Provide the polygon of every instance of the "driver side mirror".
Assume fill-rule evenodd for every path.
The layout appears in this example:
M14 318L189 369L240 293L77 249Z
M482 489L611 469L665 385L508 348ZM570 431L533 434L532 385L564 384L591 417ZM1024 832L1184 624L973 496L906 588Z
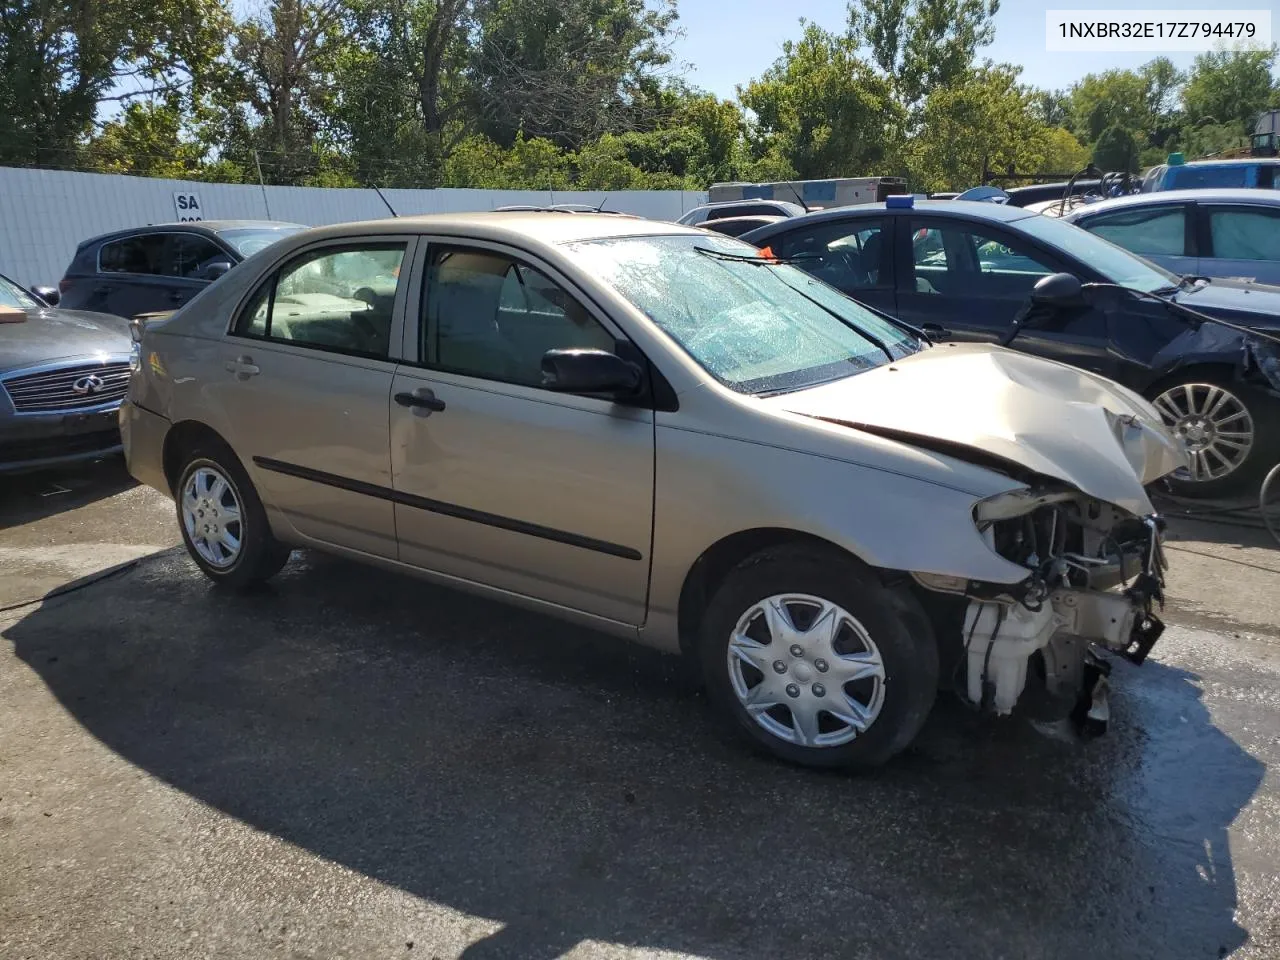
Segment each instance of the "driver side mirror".
M638 393L642 385L643 375L639 366L608 351L597 349L554 349L546 352L541 359L542 387L558 392L592 394L606 394L624 398Z
M1034 286L1030 295L1032 302L1038 306L1057 308L1066 308L1084 305L1081 280L1072 274L1061 272L1042 277Z
M31 288L31 293L50 306L56 306L60 300L60 292L57 287L47 286L36 286Z
M204 269L204 275L207 280L213 281L225 275L232 269L233 265L230 261L220 260L208 264Z

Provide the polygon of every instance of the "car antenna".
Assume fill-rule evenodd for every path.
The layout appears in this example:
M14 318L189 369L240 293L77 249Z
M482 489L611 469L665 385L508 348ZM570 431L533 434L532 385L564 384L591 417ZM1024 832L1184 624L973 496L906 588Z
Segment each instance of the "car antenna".
M603 211L604 206L608 199L609 195L606 193L600 204L599 204L595 210L595 212L599 213Z
M378 186L374 185L373 188L391 214L392 218L398 218L398 214L389 202Z
M807 214L811 211L803 199L800 193L792 183L788 183L788 187L791 191L806 214Z

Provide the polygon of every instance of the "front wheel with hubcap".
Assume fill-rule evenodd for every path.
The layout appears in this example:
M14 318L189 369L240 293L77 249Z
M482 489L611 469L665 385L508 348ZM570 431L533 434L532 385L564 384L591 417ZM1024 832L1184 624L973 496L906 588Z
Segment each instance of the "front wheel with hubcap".
M938 653L928 620L908 591L887 587L870 571L850 559L812 549L782 548L755 555L731 572L713 598L704 617L701 655L710 695L752 741L782 759L813 766L871 767L883 762L904 748L918 732L937 693Z
M1153 403L1166 425L1185 445L1189 460L1187 467L1179 469L1170 479L1175 492L1191 496L1213 496L1235 491L1259 475L1259 470L1271 464L1266 458L1277 454L1273 425L1268 424L1263 398L1242 385L1220 383L1208 378L1194 378L1162 386L1153 392Z
M183 539L191 557L211 580L239 588L262 582L277 573L288 559L290 550L272 537L263 506L251 482L233 453L219 446L193 451L188 458L175 490L177 513Z

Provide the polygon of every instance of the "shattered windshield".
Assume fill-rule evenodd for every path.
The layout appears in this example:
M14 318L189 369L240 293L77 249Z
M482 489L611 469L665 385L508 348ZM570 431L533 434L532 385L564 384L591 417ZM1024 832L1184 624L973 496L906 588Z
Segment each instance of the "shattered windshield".
M727 237L678 235L584 241L569 246L586 268L607 282L666 333L712 376L735 391L753 394L785 392L852 375L919 351L924 345L916 337L797 268L761 260L755 248Z

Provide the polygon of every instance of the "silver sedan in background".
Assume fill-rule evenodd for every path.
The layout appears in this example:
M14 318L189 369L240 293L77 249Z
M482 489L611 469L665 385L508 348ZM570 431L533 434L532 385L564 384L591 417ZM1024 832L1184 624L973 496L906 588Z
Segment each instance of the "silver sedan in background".
M1099 723L1105 715L1105 664L1090 651L1096 644L1141 660L1155 639L1163 569L1159 529L1145 488L1186 461L1148 402L1102 377L988 345L934 345L910 327L869 311L820 281L741 242L697 229L610 215L516 212L385 220L315 229L281 241L217 282L174 316L134 327L142 358L121 417L130 471L171 498L192 560L215 582L238 588L270 578L300 545L449 584L691 657L729 723L754 744L793 763L865 767L884 762L912 742L942 686L992 713L1063 717L1082 707Z

